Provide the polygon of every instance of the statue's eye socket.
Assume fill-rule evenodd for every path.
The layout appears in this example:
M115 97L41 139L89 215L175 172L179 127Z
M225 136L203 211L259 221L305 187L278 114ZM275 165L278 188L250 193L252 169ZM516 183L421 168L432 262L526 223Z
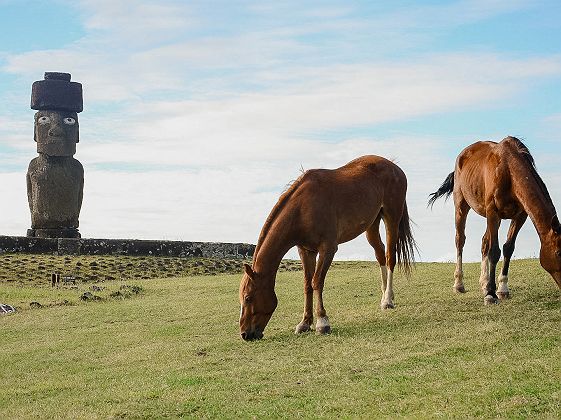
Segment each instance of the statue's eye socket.
M50 118L46 116L42 116L38 118L38 123L44 125L42 124L46 124L50 123Z
M69 125L74 125L76 121L74 120L76 119L69 117L67 117L63 119L64 124Z

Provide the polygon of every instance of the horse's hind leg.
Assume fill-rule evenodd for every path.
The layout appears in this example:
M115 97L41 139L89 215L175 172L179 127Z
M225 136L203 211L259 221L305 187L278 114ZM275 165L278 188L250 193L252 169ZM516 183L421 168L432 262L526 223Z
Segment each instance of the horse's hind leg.
M464 293L465 289L463 281L463 272L462 261L463 249L466 239L465 232L465 228L467 216L470 209L469 205L461 195L455 195L455 220L456 234L455 239L457 255L456 266L454 274L454 290L459 293Z
M312 280L316 267L316 262L317 252L307 250L301 247L298 247L298 251L302 262L304 273L304 295L305 301L303 318L301 322L296 326L295 331L297 334L306 332L310 330L313 320L313 295Z
M312 286L316 301L316 332L320 334L326 334L331 332L331 328L329 322L323 303L322 293L323 291L325 278L334 256L337 250L337 245L330 245L322 246L319 251L319 256L316 269L312 281Z
M505 299L510 297L510 293L508 287L508 273L510 260L514 251L516 238L527 218L527 213L522 213L513 219L512 219L507 236L507 239L503 247L504 260L500 276L499 275L498 283L497 296L501 299Z
M387 276L388 274L386 262L385 247L381 239L379 229L382 212L380 213L371 226L366 230L366 236L369 243L374 249L376 258L379 264L381 273L381 288L382 294L381 305L382 309L393 308L393 303L391 306L387 306L384 300L387 284Z
M399 221L402 213L402 209L398 212L388 210L385 206L383 216L386 233L386 249L385 258L387 270L385 289L382 294L381 307L383 309L387 309L394 308L393 276L396 263L397 242L399 231ZM386 274L382 270L382 275Z

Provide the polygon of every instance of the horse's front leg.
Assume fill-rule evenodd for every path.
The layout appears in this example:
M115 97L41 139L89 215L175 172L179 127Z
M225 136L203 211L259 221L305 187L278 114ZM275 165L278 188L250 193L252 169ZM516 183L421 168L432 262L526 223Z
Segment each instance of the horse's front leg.
M322 295L324 286L325 278L334 256L337 250L337 245L326 247L319 252L319 257L316 269L312 281L313 294L314 294L316 302L316 309L315 311L317 320L316 323L316 332L319 334L327 334L331 332L331 327L323 303L323 299Z
M496 292L496 284L495 280L496 274L496 266L500 258L501 252L498 240L498 231L500 224L500 218L494 213L487 211L487 229L482 242L482 268L480 282L483 291L485 295L484 302L486 305L498 303L498 298Z
M508 274L510 261L514 251L516 238L527 218L527 213L522 213L512 219L507 236L507 239L503 247L504 260L500 276L498 282L497 296L501 299L506 299L510 297L510 292L508 286Z
M298 251L302 262L304 273L304 300L305 298L303 320L295 327L295 333L298 334L310 331L313 320L313 296L312 279L315 271L317 252L307 250L301 247L298 247Z

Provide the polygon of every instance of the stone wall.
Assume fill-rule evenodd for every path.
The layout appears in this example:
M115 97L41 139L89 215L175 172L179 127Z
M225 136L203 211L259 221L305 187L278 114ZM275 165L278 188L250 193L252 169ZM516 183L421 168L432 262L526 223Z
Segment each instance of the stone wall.
M7 236L0 236L0 253L25 253L71 255L115 255L148 256L191 257L214 258L251 258L256 245L240 243L220 243L148 240L124 239L104 239L42 238Z

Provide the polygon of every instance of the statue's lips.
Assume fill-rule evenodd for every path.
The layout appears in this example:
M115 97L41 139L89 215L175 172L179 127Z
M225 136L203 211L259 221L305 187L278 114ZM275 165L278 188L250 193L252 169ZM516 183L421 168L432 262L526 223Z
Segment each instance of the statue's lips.
M68 141L63 137L48 137L45 142L42 143L44 144L58 144L63 143Z

